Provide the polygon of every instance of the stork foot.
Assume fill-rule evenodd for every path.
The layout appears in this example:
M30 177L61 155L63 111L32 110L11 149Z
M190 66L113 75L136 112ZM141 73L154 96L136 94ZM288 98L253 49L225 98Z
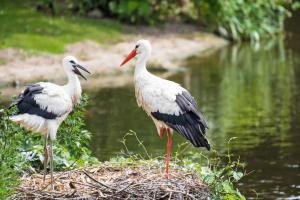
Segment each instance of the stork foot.
M167 179L171 178L169 177L169 173L166 173L166 179Z

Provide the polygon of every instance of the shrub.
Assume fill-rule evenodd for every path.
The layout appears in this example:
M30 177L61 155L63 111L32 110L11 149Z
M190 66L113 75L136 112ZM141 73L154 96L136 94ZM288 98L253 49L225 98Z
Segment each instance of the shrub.
M145 1L134 0L73 0L66 2L53 1L45 0L41 1L44 13L46 8L48 10L52 10L51 13L62 13L66 14L65 10L70 10L74 13L77 13L81 15L86 15L92 10L100 10L104 16L109 17L114 17L124 22L131 23L144 23L153 24L158 22L165 21L170 19L179 18L185 14L182 14L190 12L186 9L188 4L183 1L161 0L143 0Z
M4 197L11 194L13 192L12 188L18 184L18 176L23 173L38 172L43 169L43 139L40 135L29 132L9 120L8 117L14 113L15 113L15 109L10 110L6 110L2 113L0 113L0 150L0 197ZM74 107L73 111L69 116L62 124L59 129L57 139L54 143L54 166L56 171L64 170L89 164L93 164L98 162L95 157L91 156L91 152L88 148L88 144L91 138L91 133L85 130L84 131L85 124L83 119L85 108L87 104L87 98L84 94L81 101L81 104Z
M125 0L121 1L109 1L109 8L112 14L118 18L119 20L131 23L148 23L153 24L159 22L177 18L184 12L183 7L184 4L180 1L164 0L150 0L146 1L130 0Z
M122 21L130 23L144 23L153 24L175 19L192 21L198 23L205 23L209 29L216 32L225 37L236 41L247 40L258 41L258 40L276 35L283 31L284 20L291 15L290 9L296 9L300 7L300 3L292 0L228 0L224 1L206 0L186 0L182 1L162 0L146 0L142 1L136 0L73 0L62 2L46 0L43 0L45 6L49 6L49 1L52 3L51 9L56 8L56 10L64 10L56 13L66 13L65 10L69 7L73 12L85 15L92 10L97 9L101 11L105 16L114 17Z
M18 183L18 175L24 170L26 165L25 163L25 159L20 150L20 142L24 137L25 132L19 127L12 124L9 120L7 116L12 113L9 111L5 111L5 113L0 113L0 150L1 148L0 155L0 199L6 199L6 197L14 192L13 189Z
M257 41L261 38L271 37L282 32L284 28L284 21L286 17L291 16L288 6L295 10L299 5L299 3L293 3L292 1L276 0L228 0L224 1L206 0L194 0L198 15L198 18L203 19L204 21L211 30L216 31L223 36L236 41L243 40L253 40Z

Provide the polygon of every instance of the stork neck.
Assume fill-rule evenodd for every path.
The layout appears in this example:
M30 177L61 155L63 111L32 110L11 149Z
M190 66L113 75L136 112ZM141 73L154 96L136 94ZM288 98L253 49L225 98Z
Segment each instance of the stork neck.
M80 83L78 76L72 73L67 73L68 78L68 82L65 86L66 93L67 92L70 96L71 98L73 103L79 103L81 95L81 91L82 91Z
M142 55L137 59L136 63L134 76L136 77L140 75L140 74L144 74L149 72L148 71L146 67L146 63L148 59L148 56L146 55Z

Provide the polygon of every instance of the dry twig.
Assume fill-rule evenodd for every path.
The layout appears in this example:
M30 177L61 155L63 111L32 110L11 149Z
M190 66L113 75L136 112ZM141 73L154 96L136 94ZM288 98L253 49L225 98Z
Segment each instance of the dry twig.
M53 191L45 186L49 184L49 178L44 184L42 176L34 175L21 177L22 185L16 190L18 191L13 198L17 200L20 199L102 199L174 199L188 199L192 200L197 199L207 199L210 195L208 188L202 182L200 178L196 175L186 173L177 169L172 169L169 180L165 179L158 166L121 166L114 167L103 164L103 165L95 167L90 167L83 169L79 169L61 173L56 173L55 176L54 190Z

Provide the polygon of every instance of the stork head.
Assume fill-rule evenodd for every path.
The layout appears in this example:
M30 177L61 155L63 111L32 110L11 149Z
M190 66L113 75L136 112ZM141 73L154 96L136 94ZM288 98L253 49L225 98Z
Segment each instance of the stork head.
M142 40L137 41L137 42L134 49L131 51L121 64L120 66L124 65L126 63L130 60L135 57L139 60L147 61L151 54L151 50L152 50L150 42L147 40L142 39Z
M85 76L82 74L80 70L84 71L90 74L90 72L85 68L81 65L80 65L75 57L71 56L66 56L63 60L63 65L64 69L66 72L66 73L70 74L74 74L80 76L86 80L87 80Z

